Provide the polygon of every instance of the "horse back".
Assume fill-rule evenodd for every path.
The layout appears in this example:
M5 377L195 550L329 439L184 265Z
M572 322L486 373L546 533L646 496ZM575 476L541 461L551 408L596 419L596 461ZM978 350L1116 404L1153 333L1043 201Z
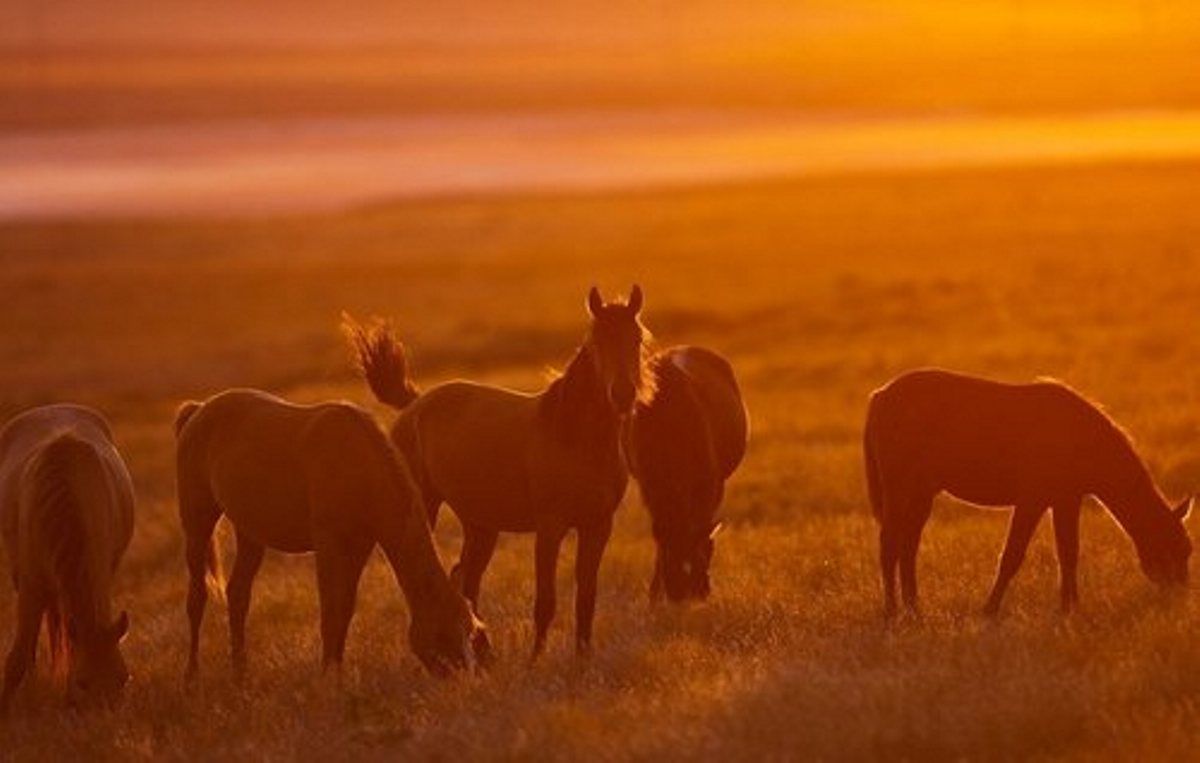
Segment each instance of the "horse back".
M445 501L463 521L510 532L532 530L535 519L531 512L533 475L531 471L538 428L537 397L487 385L457 381L430 388L402 412L391 430L392 441L407 459L417 483L430 502Z
M697 397L710 433L718 467L722 478L728 478L740 464L744 457L749 435L749 420L743 398L731 364L723 357L712 351L701 347L685 346L669 349L665 354L670 362L683 370Z
M185 526L194 521L204 521L215 512L223 512L241 532L270 547L293 553L311 550L311 483L315 472L327 473L350 469L355 473L367 471L359 441L346 435L360 433L364 424L375 426L368 412L343 401L301 406L257 390L236 389L221 393L200 404L180 431L177 446L177 471L181 515Z
M101 560L114 569L132 537L134 495L130 475L111 438L111 429L101 414L87 407L63 404L37 408L15 417L0 434L0 529L14 564L18 547L37 557L39 548L63 541L55 535L78 526L87 536L76 540L95 550Z
M935 369L908 372L882 387L871 396L865 437L869 466L884 493L906 491L932 495L943 490L971 503L1002 506L1025 502L1043 503L1092 493L1099 475L1106 469L1126 467L1128 444L1103 412L1064 385L1048 381L1025 384L1007 384Z

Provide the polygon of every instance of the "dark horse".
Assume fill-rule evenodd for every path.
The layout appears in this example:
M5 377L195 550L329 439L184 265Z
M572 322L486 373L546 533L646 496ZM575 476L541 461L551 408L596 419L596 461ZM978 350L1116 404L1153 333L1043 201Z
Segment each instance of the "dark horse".
M637 403L629 429L627 456L651 518L657 553L650 596L657 599L663 592L672 601L706 598L710 590L709 573L716 535L722 525L717 517L726 482L744 458L748 434L748 417L732 367L722 356L701 347L679 346L659 352L648 361L655 393L650 400Z
M1016 386L938 370L918 370L900 376L871 395L864 437L867 480L873 510L880 524L880 556L887 614L896 611L895 580L897 565L905 604L915 610L917 599L915 562L922 529L930 513L932 500L941 490L978 506L1014 506L1008 537L984 613L997 613L1006 588L1018 569L1041 516L1052 507L1061 578L1061 602L1066 611L1077 604L1076 572L1081 499L1090 494L1100 500L1134 543L1143 571L1153 581L1168 587L1186 584L1191 544L1183 524L1192 504L1189 498L1173 509L1160 493L1125 433L1103 411L1063 384L1046 380Z
M349 325L366 380L379 400L402 411L391 432L392 440L407 457L424 496L431 525L443 500L452 508L464 527L464 544L455 574L460 577L464 595L477 607L481 579L501 532L536 532L535 656L543 650L556 605L555 576L560 544L569 529L577 530L576 585L576 641L579 652L590 649L599 565L612 528L612 517L626 489L628 474L618 445L622 419L630 413L643 386L644 344L647 335L638 318L644 297L636 285L626 303L605 304L594 287L586 300L592 319L587 335L563 374L540 394L527 394L464 381L444 383L418 396L408 377L403 351L383 325L371 331Z

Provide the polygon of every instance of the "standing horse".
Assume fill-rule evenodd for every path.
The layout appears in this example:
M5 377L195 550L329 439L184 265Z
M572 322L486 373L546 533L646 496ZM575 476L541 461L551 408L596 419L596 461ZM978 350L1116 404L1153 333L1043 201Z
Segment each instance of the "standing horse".
M0 433L0 529L7 552L17 596L16 634L6 662L0 710L5 712L16 689L35 660L37 635L45 618L53 662L65 659L67 668L67 700L72 704L113 700L130 677L119 647L129 628L127 613L112 617L111 587L114 573L130 541L133 528L134 495L130 475L112 441L111 432L101 413L76 405L53 405L34 409L16 417Z
M229 390L201 403L184 403L176 420L179 509L186 540L186 557L190 578L187 606L191 630L188 676L197 673L200 629L207 598L206 583L219 576L213 530L222 513L235 527L238 553L226 588L233 664L239 674L245 669L245 624L253 581L268 547L288 553L315 552L320 603L323 666L340 667L361 573L374 546L379 543L407 600L411 615L410 646L426 668L437 674L474 663L471 642L483 649L482 629L442 569L409 472L368 413L348 403L334 402L302 407L255 390Z
M726 482L744 458L749 430L747 413L732 367L722 356L701 347L680 346L665 350L652 357L648 364L655 392L651 400L639 402L630 421L626 453L651 518L657 553L650 595L656 599L664 592L671 601L706 598L710 590L709 573L715 537L722 526L717 517Z
M443 501L450 505L464 528L464 542L457 570L465 596L477 607L481 579L501 532L536 532L535 656L543 651L556 606L556 566L561 542L569 529L577 529L576 586L576 647L582 654L590 649L599 565L611 532L613 515L626 489L627 473L618 442L622 419L628 415L644 385L643 356L647 335L638 318L644 298L636 285L626 303L605 304L594 287L586 300L592 321L586 336L564 373L540 394L528 394L462 381L444 383L418 396L408 377L403 351L384 326L372 331L349 325L365 378L378 399L402 411L390 434L411 465L424 495L431 525Z
M984 613L997 614L1005 590L1018 569L1041 516L1052 507L1061 579L1061 606L1068 611L1077 604L1076 572L1081 499L1089 494L1099 499L1134 543L1144 573L1155 582L1169 587L1186 584L1191 544L1183 524L1192 504L1189 498L1173 509L1164 498L1125 433L1101 409L1061 383L1045 380L1015 386L938 370L918 370L900 376L871 395L864 437L867 482L873 510L880 524L880 556L887 614L896 611L895 580L897 565L905 605L915 610L917 599L915 563L921 533L936 495L943 490L964 501L984 506L1014 506L1008 537Z

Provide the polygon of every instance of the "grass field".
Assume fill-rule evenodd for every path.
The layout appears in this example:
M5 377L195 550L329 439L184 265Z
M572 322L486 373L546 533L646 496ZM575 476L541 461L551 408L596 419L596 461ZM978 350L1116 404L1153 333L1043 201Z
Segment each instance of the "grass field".
M1006 514L940 504L926 532L920 563L926 616L887 627L882 621L874 533L862 486L859 437L867 393L901 370L930 363L1019 381L1043 374L1061 377L1102 402L1129 429L1170 497L1200 487L1200 340L1193 317L1200 280L1200 166L1145 165L872 176L680 191L411 203L324 217L239 221L11 225L0 231L0 415L59 399L91 403L110 413L139 490L138 531L119 578L118 601L134 618L126 655L136 678L121 709L79 717L62 713L44 672L24 690L0 735L0 757L8 759L352 759L404 755L420 758L976 758L1188 758L1200 741L1200 621L1193 592L1182 602L1164 602L1140 574L1131 545L1099 509L1084 514L1080 612L1066 619L1057 612L1056 573L1047 521L997 623L978 616L1005 532ZM546 368L566 360L584 328L584 292L593 281L611 293L636 280L647 290L646 320L660 343L701 342L729 354L739 371L753 419L751 452L728 492L710 602L689 608L650 607L646 597L652 554L647 517L630 491L602 568L595 656L580 663L570 647L570 606L563 606L547 657L531 668L532 544L527 537L505 537L485 579L482 608L501 658L488 675L442 682L425 675L405 647L406 606L380 559L373 559L363 583L342 690L319 676L315 586L310 560L270 555L257 585L250 620L251 679L240 688L229 677L223 607L209 607L201 691L185 693L184 571L174 505L172 413L178 402L234 386L258 386L304 402L337 396L367 403L336 330L339 310L392 316L410 345L422 383L463 375L529 388L541 385ZM445 561L457 554L458 529L445 511L437 534ZM4 586L0 606L7 642L13 595ZM570 601L570 564L560 564L560 594Z

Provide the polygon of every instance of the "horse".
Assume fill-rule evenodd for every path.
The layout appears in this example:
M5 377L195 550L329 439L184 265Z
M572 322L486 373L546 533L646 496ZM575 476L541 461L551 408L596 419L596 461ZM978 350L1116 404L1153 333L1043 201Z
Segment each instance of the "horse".
M652 601L664 594L672 601L706 598L710 591L709 571L716 537L722 526L716 515L723 498L725 482L739 466L745 454L749 432L748 415L731 364L718 354L702 347L678 346L656 353L649 361L655 392L650 400L637 403L627 431L626 452L630 467L652 519L652 530L657 548L655 570L650 589Z
M0 714L8 710L11 698L35 660L39 632L45 620L52 664L66 668L66 700L75 707L111 703L120 695L130 676L120 646L130 627L127 612L112 616L112 581L133 533L134 493L130 475L115 445L109 425L98 411L77 405L61 404L35 408L12 419L0 433L0 530L10 563L12 581L17 592L16 634L6 660L3 689L0 693Z
M594 286L586 299L592 323L565 371L539 393L531 394L465 381L450 381L419 394L409 378L403 346L396 342L386 324L366 329L350 320L347 330L366 381L378 400L401 411L390 435L411 466L425 499L430 525L435 524L440 504L447 503L461 521L464 537L460 560L453 572L470 604L477 609L481 580L501 532L535 533L536 582L534 659L543 652L556 607L555 577L560 545L568 531L575 528L578 538L575 568L576 648L581 655L590 652L599 566L611 532L613 515L625 492L628 476L620 446L620 428L640 395L650 387L644 369L648 335L639 318L643 303L643 292L635 284L626 302L605 303Z
M474 667L476 650L486 651L485 631L450 582L440 562L409 471L368 412L345 401L299 406L258 390L236 389L222 392L202 403L184 402L176 417L178 498L190 581L186 604L190 625L190 648L186 675L190 681L197 675L200 629L210 586L219 590L223 578L213 532L223 514L235 528L236 558L224 590L228 608L232 663L237 677L246 669L245 626L253 583L267 547L290 554L314 552L319 595L323 669L341 667L361 573L375 545L381 546L410 608L409 647L432 674L445 675L453 669Z
M1014 507L1006 541L983 613L996 616L1006 589L1020 566L1031 538L1044 512L1052 510L1060 576L1061 607L1068 612L1078 604L1077 571L1081 500L1090 494L1100 501L1132 541L1146 577L1167 589L1186 585L1191 544L1183 523L1193 503L1190 497L1174 507L1167 502L1124 431L1103 410L1064 384L1044 378L1028 384L1006 384L938 369L922 369L903 374L871 394L864 435L864 452L869 498L880 527L880 559L887 616L896 614L895 580L897 565L905 606L915 611L917 604L915 563L921 532L931 512L932 499L942 490L965 502L987 507Z

